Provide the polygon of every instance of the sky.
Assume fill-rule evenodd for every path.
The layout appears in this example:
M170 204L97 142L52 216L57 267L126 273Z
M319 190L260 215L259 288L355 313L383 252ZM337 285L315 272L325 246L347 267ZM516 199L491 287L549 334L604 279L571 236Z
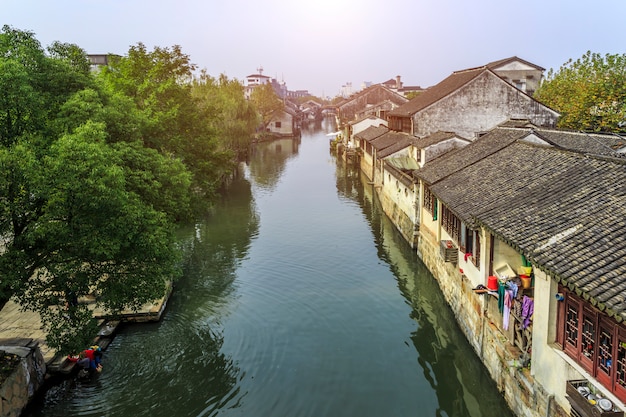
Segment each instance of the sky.
M430 87L456 71L515 56L544 68L557 70L570 59L578 59L588 51L603 54L626 54L626 0L403 0L261 0L0 0L0 24L33 32L44 48L55 41L77 44L89 54L112 53L125 56L130 47L141 42L149 49L179 45L194 64L216 77L221 74L244 82L247 76L262 68L263 74L285 82L289 90L306 90L319 97L335 97L348 82L357 92L364 82L380 83L400 75L405 86Z

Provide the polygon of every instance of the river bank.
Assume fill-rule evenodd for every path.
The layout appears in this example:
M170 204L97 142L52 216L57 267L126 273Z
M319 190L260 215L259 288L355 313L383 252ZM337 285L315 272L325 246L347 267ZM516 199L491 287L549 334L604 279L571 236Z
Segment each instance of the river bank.
M68 360L65 354L60 354L46 344L46 333L42 329L41 319L38 313L24 310L13 300L8 300L0 310L0 350L3 354L0 364L3 377L0 381L0 416L19 416L35 397L48 387L47 381L54 377L72 377L75 373L75 363ZM96 305L95 300L87 298L78 301L88 304L99 324L99 332L94 336L93 343L105 351L115 336L116 330L121 323L128 322L134 323L159 321L167 305L172 289L171 284L164 296L152 303L147 303L138 311L126 310L114 316Z

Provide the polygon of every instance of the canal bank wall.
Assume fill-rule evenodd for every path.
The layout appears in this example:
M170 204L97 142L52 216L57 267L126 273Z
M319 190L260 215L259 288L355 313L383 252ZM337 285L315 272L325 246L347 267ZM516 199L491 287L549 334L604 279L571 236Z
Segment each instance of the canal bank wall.
M417 236L415 232L415 221L408 216L406 214L392 198L388 197L386 193L380 192L378 195L384 213L388 217L405 240L409 243L412 248L416 248Z
M567 417L569 413L556 403L541 385L534 380L528 367L523 365L522 352L510 342L511 338L502 329L499 322L503 319L499 313L497 296L487 293L476 293L470 282L455 263L444 262L439 252L439 245L425 234L421 234L417 246L417 253L437 281L445 299L455 315L458 325L486 368L514 414L521 417Z
M4 358L3 364L9 368L2 370L4 379L0 386L0 416L7 417L19 417L24 409L43 386L45 381L46 367L45 361L38 344L29 339L0 340L0 353Z

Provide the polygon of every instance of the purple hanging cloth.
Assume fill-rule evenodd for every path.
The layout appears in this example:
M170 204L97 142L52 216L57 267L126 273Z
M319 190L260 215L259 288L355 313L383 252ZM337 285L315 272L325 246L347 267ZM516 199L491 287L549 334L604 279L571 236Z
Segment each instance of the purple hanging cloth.
M532 316L534 311L534 302L533 298L524 295L522 302L522 328L524 329L528 327L531 321Z

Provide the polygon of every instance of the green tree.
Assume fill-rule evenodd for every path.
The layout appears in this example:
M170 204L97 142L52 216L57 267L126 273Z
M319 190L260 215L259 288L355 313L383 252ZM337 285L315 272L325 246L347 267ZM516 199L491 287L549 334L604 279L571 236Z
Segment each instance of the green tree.
M283 111L285 107L283 101L275 94L273 87L267 83L255 87L250 96L250 100L253 104L261 118L263 130L266 130L270 122Z
M94 322L83 304L64 304L75 296L96 294L98 303L113 312L128 308L136 308L163 295L165 286L177 273L177 256L170 224L164 214L145 202L127 186L127 174L117 151L106 144L103 124L89 122L54 143L45 157L39 160L27 143L19 143L9 149L3 148L1 154L0 189L7 198L1 200L3 234L6 247L0 258L4 289L8 287L21 305L40 313L52 346L66 352L86 343L93 335Z
M239 81L230 79L222 73L218 78L211 77L203 70L198 78L194 79L192 92L197 105L202 113L202 118L215 133L219 137L220 143L241 157L246 154L255 130L259 122L257 113L251 103L245 99L243 86Z
M195 192L194 207L207 206L202 200L212 198L225 177L232 171L234 160L233 153L220 142L218 129L207 119L205 110L197 102L192 93L192 73L195 68L187 55L183 53L180 47L164 48L158 47L149 52L144 45L140 43L130 48L128 55L114 60L110 66L101 71L100 76L107 89L121 93L133 100L139 111L142 124L142 139L145 144L165 155L171 155L181 160L192 174L192 188Z
M57 137L49 121L54 119L60 107L72 94L85 88L93 81L85 67L86 57L80 48L75 45L56 43L52 46L53 56L48 56L32 32L18 30L5 25L0 32L0 110L0 144L7 146L13 144L21 137L27 135L33 140L41 141L41 147L47 146ZM81 65L80 53L83 53L83 60Z
M39 312L48 334L48 345L63 352L79 350L92 341L96 324L86 306L72 302L76 296L95 294L99 304L114 313L123 309L134 308L163 295L165 286L179 274L179 254L172 231L172 220L186 216L192 177L180 157L143 146L147 123L134 101L104 83L97 83L87 68L80 49L72 45L55 43L46 54L32 33L5 27L0 34L0 233L3 237L0 255L0 298L13 296L25 308Z
M0 234L3 238L0 254L0 298L13 296L25 308L39 312L48 333L48 345L63 352L80 350L92 340L96 323L85 305L72 302L77 297L94 293L98 304L114 313L123 309L136 308L163 295L165 286L180 273L178 249L172 231L174 222L191 217L193 207L208 206L206 198L212 196L233 167L234 151L245 146L241 137L252 129L256 114L243 98L241 84L223 77L199 87L192 85L192 71L196 68L179 48L156 48L150 52L141 44L132 47L127 57L119 57L110 69L105 69L96 77L90 72L84 51L75 45L56 42L45 51L32 33L4 26L0 35Z
M560 67L558 71L550 70L546 78L533 96L562 114L557 125L562 128L592 131L623 131L626 120L626 54L618 55L607 54L603 56L597 53L588 52L575 61L570 60Z

